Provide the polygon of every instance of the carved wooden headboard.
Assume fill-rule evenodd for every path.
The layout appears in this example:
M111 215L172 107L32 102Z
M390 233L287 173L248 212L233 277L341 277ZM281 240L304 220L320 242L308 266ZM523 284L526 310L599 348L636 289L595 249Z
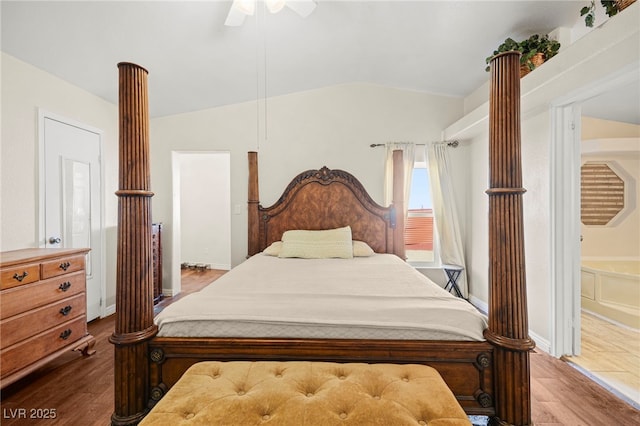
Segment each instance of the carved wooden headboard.
M352 230L353 239L364 241L379 253L394 253L404 257L403 227L403 216L396 214L400 200L394 196L394 203L388 207L382 207L372 199L359 181L351 174L342 170L331 170L326 167L316 170L308 170L297 175L289 184L277 202L269 207L263 207L259 204L257 194L257 153L249 152L249 256L258 253L275 241L279 241L284 232L291 229L319 230L350 226Z

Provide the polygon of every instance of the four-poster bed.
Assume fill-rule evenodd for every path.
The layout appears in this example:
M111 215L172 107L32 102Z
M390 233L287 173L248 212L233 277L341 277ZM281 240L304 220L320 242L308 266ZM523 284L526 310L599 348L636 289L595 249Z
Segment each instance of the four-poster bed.
M492 78L490 148L491 152L490 205L490 300L489 325L482 341L299 338L189 337L158 336L152 313L150 233L151 225L148 167L148 126L145 70L133 64L120 64L120 166L117 310L116 329L111 339L115 346L115 408L112 424L136 424L192 364L206 360L318 361L411 364L426 364L436 368L467 413L491 416L499 424L530 424L530 408L528 352L534 345L527 335L526 306L520 198L522 194L519 161L519 62L517 52L496 56ZM347 172L325 168L304 172L295 177L275 204L265 209L259 203L257 153L249 153L248 224L248 255L256 255L280 239L285 231L297 229L318 230L350 226L355 240L365 241L377 253L392 253L404 259L403 217L394 213L403 209L401 151L394 154L394 203L388 207L379 206L372 200L357 179Z

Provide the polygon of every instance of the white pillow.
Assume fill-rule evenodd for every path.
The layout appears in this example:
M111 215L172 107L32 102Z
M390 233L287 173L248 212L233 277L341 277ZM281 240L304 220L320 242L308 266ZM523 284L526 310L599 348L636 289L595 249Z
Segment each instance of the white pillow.
M353 243L353 256L356 257L368 257L373 255L374 253L373 249L365 242L356 240L354 240Z
M281 250L282 246L282 241L278 241L274 242L264 250L263 251L264 255L274 256L278 256Z
M278 256L282 258L289 258L293 257L300 258L353 258L353 247L351 229L348 225L347 227L328 230L290 230L285 232L282 237L282 247Z
M369 257L376 253L373 250L366 242L355 240L353 240L353 257ZM282 249L282 241L275 241L263 251L263 254L271 256L279 256Z

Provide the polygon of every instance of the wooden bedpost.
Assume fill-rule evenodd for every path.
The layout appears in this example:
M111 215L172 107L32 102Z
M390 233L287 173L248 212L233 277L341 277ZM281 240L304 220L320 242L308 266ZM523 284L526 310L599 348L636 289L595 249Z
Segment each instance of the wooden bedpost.
M125 425L138 424L147 412L149 376L147 342L158 332L153 320L151 224L151 200L149 162L149 130L147 84L147 71L142 67L129 63L119 63L119 190L115 193L118 197L118 224L116 294L116 319L115 330L109 340L114 344L114 356L115 405L111 420L113 425Z
M393 155L393 185L392 202L395 209L396 219L396 226L394 232L394 253L399 257L404 260L406 259L404 236L405 219L404 212L405 201L404 198L405 193L404 188L405 182L404 173L403 150L394 150Z
M525 191L522 186L521 153L519 52L506 52L493 58L491 65L489 112L489 175L490 187L487 191L489 198L489 324L485 334L486 339L496 347L494 354L495 376L496 416L491 424L508 425L531 425L531 417L529 351L536 345L528 335L528 322L523 228L522 195Z
M259 239L259 197L258 174L258 165L257 152L250 151L248 154L249 176L248 183L248 255L252 256L261 251Z

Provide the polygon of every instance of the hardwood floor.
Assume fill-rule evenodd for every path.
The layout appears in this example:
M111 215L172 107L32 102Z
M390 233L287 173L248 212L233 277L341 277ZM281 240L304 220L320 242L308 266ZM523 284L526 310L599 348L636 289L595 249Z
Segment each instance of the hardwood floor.
M583 311L581 318L582 324L581 328L582 334L581 338L582 352L580 356L568 357L566 359L585 370L606 385L611 387L632 401L640 407L640 331L613 324L592 314Z
M115 316L89 322L89 330L96 338L96 355L87 358L71 353L59 358L44 368L2 390L0 423L6 426L21 425L98 425L105 426L109 424L113 406L114 391L113 380L113 346L107 341L114 328ZM531 382L533 422L537 425L604 425L633 426L640 424L640 412L605 390L566 363L543 353L531 354ZM197 290L221 275L220 271L199 272L186 269L183 273L183 295ZM31 419L32 409L41 411L32 414L56 413L54 419ZM177 298L167 298L155 307L160 310Z

